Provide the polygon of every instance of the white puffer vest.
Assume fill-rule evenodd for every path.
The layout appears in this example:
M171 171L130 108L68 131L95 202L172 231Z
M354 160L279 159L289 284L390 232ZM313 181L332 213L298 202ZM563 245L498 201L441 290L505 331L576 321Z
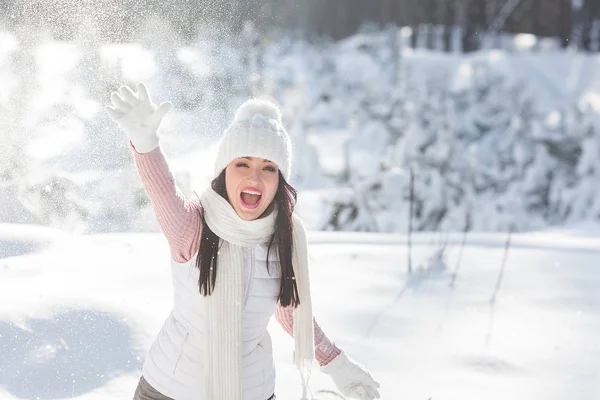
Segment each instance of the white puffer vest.
M196 267L197 252L187 263L178 263L172 260L171 265L174 290L174 307L146 355L143 367L143 377L159 392L176 400L213 400L204 398L204 353L203 296L200 295L198 287L199 271ZM272 248L269 257L268 272L266 262L268 245L243 247L244 265L244 303L242 325L243 346L242 350L244 400L267 400L275 391L275 370L273 360L271 339L266 329L270 318L275 310L280 287L281 271L276 249Z

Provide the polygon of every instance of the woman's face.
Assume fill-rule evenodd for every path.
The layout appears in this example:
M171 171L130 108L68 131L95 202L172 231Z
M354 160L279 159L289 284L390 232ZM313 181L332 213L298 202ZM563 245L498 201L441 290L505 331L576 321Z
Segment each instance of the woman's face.
M253 157L243 157L234 159L226 168L226 188L229 201L232 206L241 219L249 221L260 217L270 205L274 198L279 184L279 171L276 164L265 159Z

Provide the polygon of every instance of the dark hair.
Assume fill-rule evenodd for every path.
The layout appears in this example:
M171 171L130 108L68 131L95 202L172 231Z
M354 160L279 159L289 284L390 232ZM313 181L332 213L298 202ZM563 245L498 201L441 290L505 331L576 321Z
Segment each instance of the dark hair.
M297 198L297 191L285 181L283 175L279 171L279 184L272 203L265 212L269 212L274 204L278 208L278 214L275 221L275 231L269 242L267 254L267 270L269 266L269 256L272 246L276 246L281 268L281 281L278 302L285 307L291 305L297 307L300 303L299 295L292 264L293 238L293 211ZM212 294L215 286L218 262L218 253L220 246L219 242L220 238L207 226L203 211L201 211L202 227L200 246L196 264L200 271L199 282L200 293L205 296ZM224 198L229 201L226 190L225 169L211 183L212 189Z

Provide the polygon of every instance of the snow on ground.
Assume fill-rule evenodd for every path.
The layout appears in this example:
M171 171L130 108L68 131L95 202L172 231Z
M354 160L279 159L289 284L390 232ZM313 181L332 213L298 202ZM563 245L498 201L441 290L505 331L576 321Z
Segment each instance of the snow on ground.
M405 236L396 235L317 232L310 235L312 276L316 315L326 333L353 357L363 363L381 384L382 399L593 399L600 398L600 346L597 337L600 327L600 241L585 228L514 235L495 301L491 301L500 274L506 238L503 234L469 235L459 263L461 234L444 237L424 233L413 237L413 275L406 275L407 246ZM168 246L160 233L121 233L80 236L60 234L44 228L5 224L0 226L0 399L131 399L145 353L172 305ZM282 399L299 399L299 378L291 362L293 342L273 319L269 328L273 337L278 371L277 394ZM418 268L446 239L445 267ZM328 377L316 371L312 379L312 390L334 389Z

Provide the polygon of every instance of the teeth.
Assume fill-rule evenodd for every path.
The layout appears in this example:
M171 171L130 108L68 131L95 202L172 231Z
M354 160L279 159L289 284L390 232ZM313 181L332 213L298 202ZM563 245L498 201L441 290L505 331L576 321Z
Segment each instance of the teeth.
M246 193L248 194L261 196L261 193L260 192L256 192L248 190L244 190L243 192L242 190L242 193Z

